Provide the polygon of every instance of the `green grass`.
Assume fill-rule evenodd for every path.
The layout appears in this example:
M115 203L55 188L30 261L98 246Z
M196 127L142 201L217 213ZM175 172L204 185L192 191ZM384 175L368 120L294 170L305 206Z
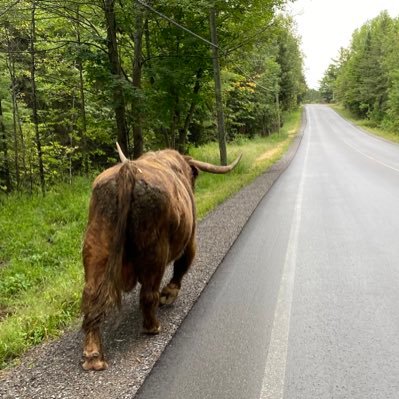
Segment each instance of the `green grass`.
M88 200L91 182L87 179L77 178L71 186L61 184L48 193L46 197L13 194L4 200L0 209L0 364L3 368L7 363L25 350L47 338L58 335L78 314L82 281L82 270L80 258L81 242L87 216Z
M60 335L66 327L77 321L83 284L83 270L81 262L81 245L86 222L91 183L90 179L76 178L72 185L60 184L47 193L46 197L15 194L0 198L0 369L13 364L23 352L46 339ZM285 125L279 134L275 134L269 137L237 140L228 145L228 156L231 161L242 151L243 157L240 163L233 172L227 175L213 175L202 173L197 180L196 191L197 212L199 218L203 218L210 210L254 179L282 156L295 136L300 126L300 110L287 116ZM189 152L193 157L218 164L219 156L217 143L213 143L199 148L194 148Z
M333 104L329 106L341 115L341 116L370 133L381 137L393 142L399 143L399 132L394 132L386 130L376 126L372 121L366 119L362 119L358 118L352 114L349 110L345 109L342 105L337 104Z

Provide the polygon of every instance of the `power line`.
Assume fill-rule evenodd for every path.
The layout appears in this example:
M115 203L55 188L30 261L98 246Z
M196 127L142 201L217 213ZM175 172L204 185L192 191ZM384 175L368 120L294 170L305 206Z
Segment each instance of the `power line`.
M197 34L185 27L181 25L172 19L163 14L146 3L140 0L136 0L139 4L146 8L150 10L162 18L173 24L179 28L183 30L202 41L215 48L221 49L219 47L206 39Z
M222 49L217 45L207 40L183 26L164 14L155 9L151 6L141 0L136 0L139 4L153 12L162 18L166 20L195 37L213 47L219 50L222 54L226 56L230 53L237 49L250 40L255 37L260 33L262 33L272 26L273 22L270 23L265 27L252 36L248 38L235 47L231 49L227 50ZM239 67L235 64L235 66L240 72L243 75L249 80L257 84L258 87L268 92L274 91L267 88L258 83L246 73Z
M235 68L243 75L249 80L256 84L257 86L258 87L266 91L267 92L273 92L275 88L276 90L275 83L277 82L272 82L270 79L266 82L273 84L274 88L273 89L267 88L255 81L252 77L248 76L246 72L240 67L235 63L234 64Z
M0 17L1 17L6 14L9 10L19 3L22 0L16 0L15 2L10 5L3 11L0 13Z

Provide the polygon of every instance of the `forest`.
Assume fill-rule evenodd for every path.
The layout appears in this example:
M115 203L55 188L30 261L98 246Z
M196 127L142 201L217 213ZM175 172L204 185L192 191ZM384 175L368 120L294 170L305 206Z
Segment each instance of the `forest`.
M353 33L351 45L345 49L341 49L336 60L332 62L325 73L320 86L320 92L324 101L341 103L356 117L367 120L369 126L381 128L399 134L399 17L393 19L386 11L366 23Z
M288 0L225 1L154 0L150 1L98 0L89 2L82 0L0 0L0 195L16 191L45 193L47 188L58 182L70 182L75 176L86 175L106 167L116 161L115 142L119 142L124 151L132 158L140 156L144 151L169 147L184 153L196 146L218 140L217 96L215 92L214 61L219 61L221 74L221 101L226 133L224 139L228 142L240 137L266 136L278 130L283 123L285 113L298 107L306 91L302 56L292 20L281 12ZM387 21L387 29L393 29L394 21ZM211 37L212 25L215 36Z

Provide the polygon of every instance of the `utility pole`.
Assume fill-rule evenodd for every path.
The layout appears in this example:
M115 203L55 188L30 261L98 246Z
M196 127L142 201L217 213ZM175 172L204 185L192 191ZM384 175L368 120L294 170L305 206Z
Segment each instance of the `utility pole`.
M222 97L222 88L220 75L219 52L216 25L216 11L215 7L211 7L210 12L210 23L211 41L207 40L186 28L170 18L156 10L151 6L142 0L135 0L140 4L152 12L193 36L211 46L213 59L214 76L215 84L215 91L217 114L218 136L220 155L220 161L221 165L227 165L227 159L226 140L223 108Z
M225 128L223 107L222 98L222 89L220 73L219 52L217 36L216 23L216 10L214 6L210 10L210 25L212 48L215 89L216 104L217 116L218 138L219 142L220 158L221 165L227 165L227 158L226 141Z

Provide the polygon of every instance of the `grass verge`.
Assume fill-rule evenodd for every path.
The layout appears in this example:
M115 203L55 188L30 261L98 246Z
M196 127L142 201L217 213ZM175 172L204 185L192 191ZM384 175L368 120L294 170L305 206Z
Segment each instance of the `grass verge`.
M361 128L366 131L372 134L376 135L393 142L399 143L399 132L395 133L395 132L385 130L379 127L375 126L375 124L369 120L363 119L358 118L352 114L349 110L345 109L343 105L337 104L330 104L330 107L333 109L343 117Z
M229 162L233 161L242 151L243 156L238 166L230 173L226 175L214 175L202 173L197 180L195 193L197 208L197 215L199 219L203 218L207 213L230 196L252 181L282 157L297 134L299 130L301 121L301 112L299 110L286 116L285 124L279 133L276 133L268 137L257 137L253 139L241 138L228 145L228 154ZM191 150L190 154L195 158L218 164L219 162L219 154L218 147L214 142Z
M84 178L76 178L72 185L57 185L45 197L14 194L0 201L0 368L14 365L23 352L46 339L60 335L64 329L76 321L79 314L80 297L83 284L83 276L80 256L83 232L85 228L90 191L91 180ZM213 175L202 173L197 180L196 189L197 215L201 219L216 206L262 173L282 156L300 128L301 111L297 111L286 116L286 122L280 133L269 136L252 139L241 138L228 145L229 160L233 160L241 151L244 157L233 172L227 175ZM193 157L218 164L219 156L218 147L215 142L189 151Z

